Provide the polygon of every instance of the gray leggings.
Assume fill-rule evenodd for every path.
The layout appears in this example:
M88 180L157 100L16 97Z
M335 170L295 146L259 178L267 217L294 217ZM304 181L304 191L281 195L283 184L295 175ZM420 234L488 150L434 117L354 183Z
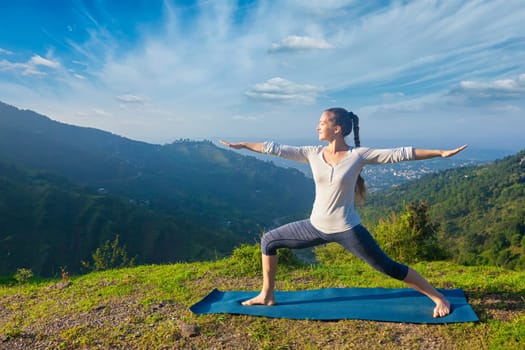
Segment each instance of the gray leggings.
M268 232L262 237L261 242L262 253L266 255L276 255L278 248L290 248L295 249L311 247L325 243L336 242L340 244L346 249L370 265L375 269L387 275L400 280L404 280L408 273L408 267L392 260L383 252L366 228L361 225L356 226L349 230L343 232L331 234L326 234L319 231L307 219L301 221L293 222L277 228Z

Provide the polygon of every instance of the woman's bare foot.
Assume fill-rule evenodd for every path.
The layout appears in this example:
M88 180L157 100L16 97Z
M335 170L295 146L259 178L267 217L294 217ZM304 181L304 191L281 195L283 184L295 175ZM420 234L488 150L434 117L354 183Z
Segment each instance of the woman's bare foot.
M271 295L265 295L261 293L260 294L253 298L245 301L241 303L243 306L262 305L270 306L275 305L275 300L273 294Z
M429 297L436 305L433 312L433 318L443 317L451 313L451 309L450 302L439 292L425 279L417 272L409 267L407 275L403 281L410 287L413 288Z
M433 317L435 318L439 317L443 317L449 314L451 310L450 306L450 302L446 299L442 299L442 300L436 303L436 307L434 309Z

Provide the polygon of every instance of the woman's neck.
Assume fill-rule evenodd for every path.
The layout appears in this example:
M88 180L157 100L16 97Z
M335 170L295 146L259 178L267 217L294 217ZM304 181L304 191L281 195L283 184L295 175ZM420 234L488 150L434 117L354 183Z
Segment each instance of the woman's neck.
M333 139L335 140L330 141L326 148L329 153L335 154L338 152L344 151L348 151L350 147L348 145L345 141L346 140L339 138Z

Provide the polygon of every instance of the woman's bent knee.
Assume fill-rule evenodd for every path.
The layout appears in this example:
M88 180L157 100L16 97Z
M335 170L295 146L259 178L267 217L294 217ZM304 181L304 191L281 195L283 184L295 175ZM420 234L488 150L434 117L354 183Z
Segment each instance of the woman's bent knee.
M269 233L265 233L261 239L261 250L263 254L268 256L272 256L277 254L277 247L274 246L276 245L272 243L275 242L270 238Z

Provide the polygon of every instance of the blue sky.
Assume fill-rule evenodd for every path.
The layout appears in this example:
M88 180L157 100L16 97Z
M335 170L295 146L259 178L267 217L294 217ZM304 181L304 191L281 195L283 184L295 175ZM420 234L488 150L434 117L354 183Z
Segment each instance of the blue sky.
M463 1L367 1L347 0L231 1L81 1L43 1L0 1L0 100L24 109L32 109L53 119L76 125L95 127L134 139L155 143L166 143L180 138L253 140L316 139L315 127L322 111L333 106L345 107L360 115L362 145L376 145L454 146L464 142L478 147L519 150L525 148L525 9L523 0Z

